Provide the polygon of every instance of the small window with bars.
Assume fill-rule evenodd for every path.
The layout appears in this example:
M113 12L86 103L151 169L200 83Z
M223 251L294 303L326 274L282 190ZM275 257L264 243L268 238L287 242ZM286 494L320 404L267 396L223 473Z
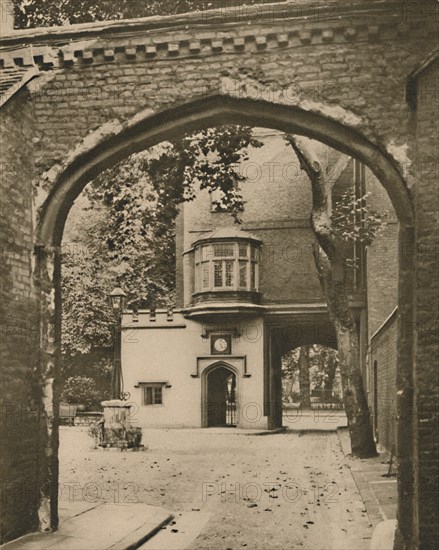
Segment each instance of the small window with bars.
M163 404L163 394L162 396L163 384L141 384L142 392L142 405L144 406L155 405L159 405Z

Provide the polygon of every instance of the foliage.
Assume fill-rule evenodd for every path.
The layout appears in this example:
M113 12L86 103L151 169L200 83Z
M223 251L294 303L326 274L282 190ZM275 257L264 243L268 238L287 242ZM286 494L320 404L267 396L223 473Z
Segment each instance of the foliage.
M385 227L388 214L387 210L381 213L371 210L367 203L367 198L371 193L366 193L363 197L356 198L354 188L350 188L335 202L331 215L331 229L334 236L344 241L360 243L369 246Z
M101 243L101 234L104 230L106 218L105 209L97 209L92 218L89 212L74 207L74 213L66 227L65 235L66 239L63 245L61 280L62 284L62 352L61 377L64 384L70 377L79 377L94 380L97 394L96 404L110 396L114 319L108 296L114 284L114 276L109 270L107 254Z
M95 234L96 246L100 255L102 267L108 274L111 280L108 290L115 284L115 276L119 276L122 285L128 296L129 305L138 307L169 306L173 301L173 293L175 285L175 219L177 208L174 198L169 195L164 197L157 193L145 170L148 163L148 152L142 152L129 158L99 175L85 191L89 201L87 209L91 218L100 210L105 212L99 230ZM108 302L108 292L104 299Z
M300 348L294 348L294 349L285 354L282 358L282 369L281 371L283 380L287 380L294 384L298 379L299 368L298 363L300 351Z
M314 388L318 390L327 390L332 391L336 372L338 365L338 353L335 349L317 345L311 346L310 354L311 382Z
M190 12L201 12L209 9L268 3L269 0L222 0L222 2L203 0L87 0L14 0L16 23L17 28L23 28L43 26L62 25L129 18L134 18L158 15L169 15Z
M108 295L111 290L111 280L107 271L103 267L102 257L94 256L90 250L84 248L81 255L68 253L63 254L62 284L63 296L62 327L62 349L64 354L70 356L89 353L96 347L112 347L112 328L114 324L113 316L108 301Z
M167 307L173 304L175 281L175 219L179 210L179 204L193 199L199 189L220 189L223 198L236 218L244 206L238 184L245 178L237 172L237 164L247 158L247 147L263 145L253 137L251 127L233 125L208 129L199 133L185 136L179 141L160 144L151 150L136 154L101 174L87 189L90 210L105 208L106 214L102 219L100 227L95 230L96 244L93 248L106 251L106 261L112 270L117 273L128 296L130 307L145 308L153 306Z
M63 359L62 368L63 378L66 379L71 376L76 375L95 378L105 381L109 381L111 378L112 364L111 356L109 359L108 348L97 348L90 352L83 354L68 355L64 354Z
M113 366L113 350L105 348L94 349L88 353L69 355L64 354L62 357L61 372L62 384L70 377L77 376L92 378L95 382L97 390L99 394L99 402L106 400L111 398L111 378Z
M334 380L335 372L338 365L338 354L336 350L317 344L309 346L309 353L308 360L312 387L316 389L332 389L332 384ZM299 375L299 368L300 346L285 354L282 359L282 378L291 382L291 387L298 381Z
M21 28L40 26L63 25L129 18L177 13L188 11L192 9L203 9L207 2L184 0L175 2L171 0L150 0L146 2L130 0L60 0L56 2L52 0L14 0L17 25Z
M65 234L67 242L63 249L62 287L63 294L62 341L63 354L69 358L65 363L67 372L72 365L80 365L73 357L94 354L98 350L112 348L114 319L108 297L115 283L116 274L127 294L129 306L140 308L172 306L174 301L175 277L175 220L181 202L193 199L198 189L221 189L225 200L235 212L241 211L243 203L238 185L243 179L237 170L237 164L246 158L248 145L257 147L262 144L253 138L251 127L228 126L205 130L196 134L184 136L179 142L161 144L151 150L136 154L100 174L86 189L82 209L75 208L74 216L69 216Z
M95 381L91 378L79 376L75 376L67 379L64 386L61 396L61 401L64 402L74 404L83 404L88 407L99 403L100 397L96 387Z
M341 386L335 384L338 365L338 352L334 349L315 344L317 345L304 346L293 349L282 357L283 401L285 406L296 406L316 408L342 407ZM307 365L309 370L310 386L303 384L304 374L301 370L301 366L304 356L307 360ZM313 401L312 397L319 397L318 402ZM308 354L302 352L308 348Z

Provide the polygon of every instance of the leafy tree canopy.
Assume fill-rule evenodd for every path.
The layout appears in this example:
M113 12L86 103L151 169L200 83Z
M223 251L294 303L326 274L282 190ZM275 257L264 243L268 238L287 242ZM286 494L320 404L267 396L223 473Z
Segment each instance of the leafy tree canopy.
M158 15L167 15L190 12L199 12L215 8L233 7L267 3L272 0L223 0L219 1L199 0L14 0L16 27L23 28L62 25L129 18L134 18Z
M356 242L366 246L370 245L386 226L386 221L389 215L388 211L379 212L370 208L367 203L367 198L371 193L367 193L360 197L356 198L354 189L351 187L344 193L335 204L331 214L331 230L334 237L343 241L350 242Z
M338 365L338 352L334 349L317 344L309 345L308 366L311 372L311 382L314 388L319 389L332 389L332 384L334 380L335 372ZM298 380L299 372L299 364L300 346L285 354L282 359L282 378L290 381L294 383Z
M250 127L224 126L189 135L173 143L163 143L150 150L133 155L99 175L86 189L84 209L69 218L65 238L62 278L63 292L63 353L69 356L93 352L97 349L111 347L113 319L108 297L117 276L127 294L129 306L140 308L172 306L174 300L175 274L175 221L180 203L193 199L199 189L220 190L223 198L218 201L228 204L236 219L244 206L238 184L245 178L239 173L238 164L247 158L247 148L262 146L254 137Z
M100 396L98 390L97 390L95 381L91 378L79 376L67 378L61 397L61 400L67 403L78 404L83 404L87 406L96 405L99 401Z

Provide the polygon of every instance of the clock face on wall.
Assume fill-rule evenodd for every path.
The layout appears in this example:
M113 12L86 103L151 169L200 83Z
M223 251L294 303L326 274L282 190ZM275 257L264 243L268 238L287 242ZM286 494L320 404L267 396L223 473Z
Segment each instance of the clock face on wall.
M231 335L211 335L211 354L231 354Z

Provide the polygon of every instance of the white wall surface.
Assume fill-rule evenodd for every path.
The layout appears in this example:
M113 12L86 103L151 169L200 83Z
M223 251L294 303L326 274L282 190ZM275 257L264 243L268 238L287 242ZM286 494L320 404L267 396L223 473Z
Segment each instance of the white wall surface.
M202 339L202 323L183 318L181 314L175 313L172 322L166 322L166 314L158 312L156 322L150 323L148 313L140 313L138 322L133 324L130 315L124 316L122 339L122 362L125 390L131 392L130 400L133 404L131 417L133 425L144 427L201 427L201 411L202 377L194 378L190 376L197 371L197 357L205 357L210 355L210 339ZM232 355L224 360L234 365L233 356L247 356L247 370L252 376L244 379L242 361L235 361L240 371L238 383L240 399L239 406L239 427L260 429L267 427L267 419L263 415L263 322L261 318L240 322L241 337L232 339ZM163 387L163 404L143 406L141 402L141 387L136 387L141 382L166 382L173 387ZM211 361L202 360L202 369L219 360L219 356L212 356ZM176 328L184 323L186 328Z

